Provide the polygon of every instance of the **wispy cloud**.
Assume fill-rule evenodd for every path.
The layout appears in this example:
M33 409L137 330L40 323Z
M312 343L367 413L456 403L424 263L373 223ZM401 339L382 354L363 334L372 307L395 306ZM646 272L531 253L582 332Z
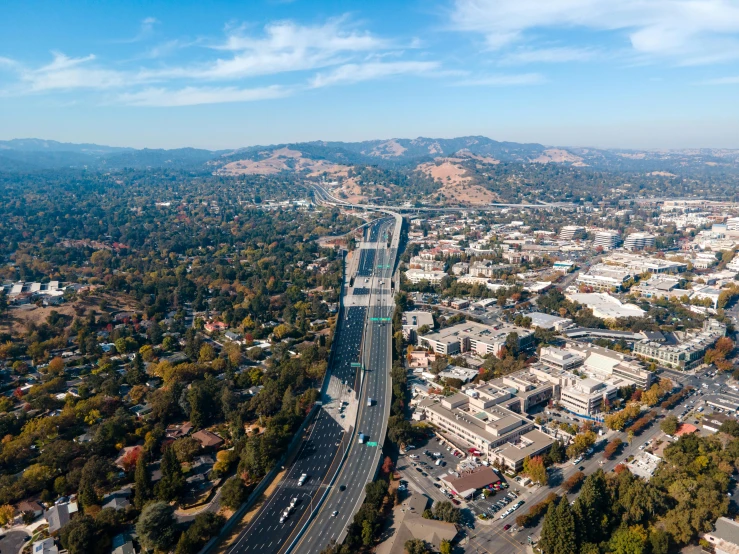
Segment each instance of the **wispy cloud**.
M20 80L28 92L39 92L55 90L88 89L106 89L116 87L128 86L135 82L135 77L122 72L98 67L92 64L96 59L94 55L78 58L71 58L59 52L53 52L53 62L34 70L22 69L20 73Z
M501 65L517 65L539 63L552 63L583 62L592 60L599 56L599 52L593 48L557 47L543 48L526 48L516 49L505 54L500 61Z
M312 81L312 87L316 88L340 84L349 84L385 78L400 75L426 75L440 68L440 63L435 61L401 61L399 62L374 62L355 64L344 64L329 72L317 74Z
M547 79L542 75L538 73L526 73L522 74L506 74L490 75L468 78L449 83L453 86L485 86L496 87L515 86L538 85L546 83Z
M517 0L455 0L451 23L456 29L478 33L484 36L488 48L501 49L534 42L538 30L576 30L620 33L628 42L634 55L655 59L669 59L675 63L688 65L713 63L739 59L739 4L732 0Z
M127 44L139 42L145 40L153 35L154 28L159 22L155 17L147 17L141 21L138 32L135 36L128 38L113 40L112 43Z
M286 97L294 92L289 88L278 86L269 86L256 88L220 87L187 87L175 90L164 88L148 88L138 92L120 94L115 98L115 102L131 106L150 107L178 107L205 104L231 103L238 102L248 102Z
M729 77L724 77L712 79L701 81L695 84L704 85L735 85L739 84L739 76L727 76Z

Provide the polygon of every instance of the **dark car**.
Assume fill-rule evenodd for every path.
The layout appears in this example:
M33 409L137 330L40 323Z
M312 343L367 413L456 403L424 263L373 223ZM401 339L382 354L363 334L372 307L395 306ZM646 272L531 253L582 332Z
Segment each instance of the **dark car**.
M511 524L506 524L503 529L506 530L510 529L511 528Z
M341 486L340 484L339 490L341 491L345 491L346 489L346 485L342 484Z
M585 469L585 467L583 466L581 466L579 467L578 468L579 471L584 471Z

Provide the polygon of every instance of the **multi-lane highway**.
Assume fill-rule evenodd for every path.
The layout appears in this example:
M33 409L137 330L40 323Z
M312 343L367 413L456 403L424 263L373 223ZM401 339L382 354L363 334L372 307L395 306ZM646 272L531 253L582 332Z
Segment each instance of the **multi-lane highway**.
M297 532L306 522L314 504L327 487L330 468L334 473L340 461L340 453L347 448L357 403L351 403L356 387L357 368L351 365L359 362L359 351L364 332L364 324L367 308L363 306L351 306L343 310L337 323L328 375L322 397L322 404L285 477L230 549L228 554L276 554L286 549ZM296 497L297 501L282 522L282 516ZM307 476L304 483L299 482L303 473Z
M363 370L355 436L344 463L320 509L292 552L307 554L319 552L333 540L339 542L344 539L346 528L363 501L365 485L375 477L379 463L390 408L391 325L390 321L394 307L391 282L401 225L392 219L381 220L376 232L372 226L367 239L374 239L375 253L374 265L370 279L369 310L362 356ZM387 234L394 225L393 248L388 249L385 242ZM359 442L360 432L364 437L364 443Z

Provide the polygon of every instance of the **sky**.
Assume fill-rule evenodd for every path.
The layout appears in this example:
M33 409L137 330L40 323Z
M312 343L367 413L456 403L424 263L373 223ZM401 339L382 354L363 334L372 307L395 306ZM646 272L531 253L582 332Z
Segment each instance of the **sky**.
M739 148L739 0L275 0L79 1L60 2L30 0L2 3L0 21L0 139L33 138L151 148L195 147L216 149L312 140L345 140L483 135L494 139L551 145L626 148Z

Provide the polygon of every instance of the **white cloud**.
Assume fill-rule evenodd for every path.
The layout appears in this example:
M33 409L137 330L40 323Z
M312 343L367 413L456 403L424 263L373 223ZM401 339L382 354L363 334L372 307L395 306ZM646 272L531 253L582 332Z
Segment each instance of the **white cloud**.
M312 87L316 88L341 84L348 84L384 78L399 75L426 75L440 68L440 63L433 61L426 62L418 61L408 61L406 62L374 62L354 64L344 64L329 72L317 74L312 81Z
M286 97L293 93L290 89L279 86L269 86L256 88L220 87L187 87L175 90L163 88L150 88L137 92L120 94L115 100L120 103L132 106L147 107L178 107L205 104L247 102Z
M200 65L151 71L150 75L158 77L224 80L324 68L348 61L356 54L379 51L391 47L390 43L365 32L354 30L345 18L331 19L323 25L303 26L290 22L280 22L267 25L260 36L245 34L242 29L231 32L226 41L213 47L216 50L231 52L233 56L220 58Z
M135 78L120 71L105 69L90 65L95 59L94 55L78 58L71 58L59 52L53 52L53 59L51 63L34 70L22 69L21 74L21 80L29 92L37 92L55 90L64 90L85 88L90 89L103 89L130 85L135 82Z
M536 73L526 73L522 74L503 74L474 77L464 79L451 83L454 86L489 86L493 87L512 86L539 85L547 82L546 78L540 74Z
M627 36L634 53L651 58L671 58L682 64L711 63L739 58L739 4L734 0L455 0L452 22L456 29L483 34L489 48L499 49L530 41L537 30L573 30L620 32Z

